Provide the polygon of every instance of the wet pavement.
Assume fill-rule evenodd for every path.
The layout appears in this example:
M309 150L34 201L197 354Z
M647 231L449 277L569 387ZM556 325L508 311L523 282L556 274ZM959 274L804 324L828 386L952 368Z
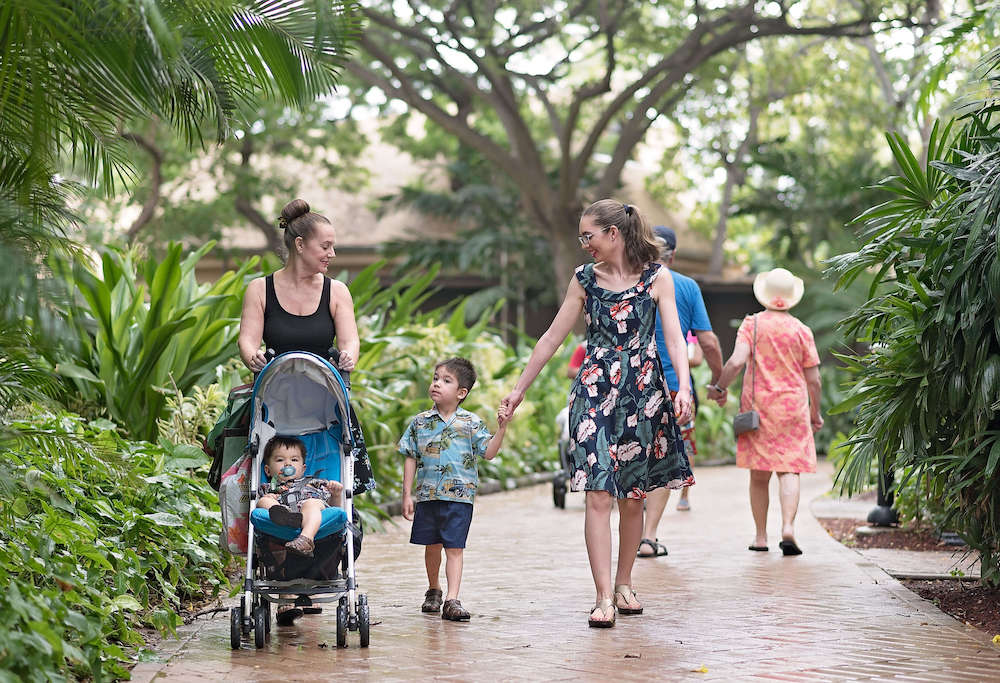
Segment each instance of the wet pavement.
M821 473L802 477L802 501L797 529L803 556L786 558L777 550L779 523L776 482L772 482L771 553L748 552L753 530L747 499L747 473L734 467L702 468L691 494L692 512L676 513L673 499L659 527L659 539L669 547L669 556L637 560L633 578L646 612L640 616L620 616L614 629L588 629L586 621L594 595L583 539L583 496L569 493L566 511L552 506L551 486L538 486L479 498L466 554L461 600L474 616L469 624L450 623L418 611L426 587L421 548L408 543L409 523L397 517L399 525L366 536L357 576L372 609L371 648L359 649L356 632L349 635L347 649L336 649L334 610L301 618L293 627L273 627L270 643L259 652L246 642L241 650L230 651L228 614L200 618L182 629L180 640L164 642L158 660L137 665L133 680L317 681L338 678L381 680L598 680L615 679L833 681L844 680L973 681L1000 680L1000 647L991 644L990 635L954 620L909 591L868 558L832 540L809 512L809 503L830 488L830 466L821 463Z

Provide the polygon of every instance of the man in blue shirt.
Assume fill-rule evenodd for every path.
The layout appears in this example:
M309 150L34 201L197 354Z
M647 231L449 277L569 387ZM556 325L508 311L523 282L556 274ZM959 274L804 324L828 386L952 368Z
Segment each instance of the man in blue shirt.
M673 279L677 311L682 332L687 337L693 332L711 370L711 384L715 384L722 371L722 356L719 340L712 330L700 288L693 279L675 272L671 267L674 259L677 243L675 231L664 226L656 226L653 231L663 244L660 261L668 270ZM639 557L654 557L668 554L666 546L658 542L656 529L670 496L670 490L664 487L647 492L643 536L638 551ZM667 352L661 321L657 312L656 329L656 342L667 385L673 397L680 386ZM696 454L694 435L694 417L691 422L681 427L689 460ZM683 488L677 510L689 510L688 488Z

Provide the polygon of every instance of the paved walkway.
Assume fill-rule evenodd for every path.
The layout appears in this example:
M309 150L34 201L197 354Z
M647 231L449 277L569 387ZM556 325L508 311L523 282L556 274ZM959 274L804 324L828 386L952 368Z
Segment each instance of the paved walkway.
M553 508L549 485L482 497L477 503L461 597L474 616L470 624L455 624L418 612L425 586L421 549L408 544L408 523L367 537L358 572L372 607L372 648L359 650L356 633L350 633L348 650L336 650L333 614L306 617L291 627L274 629L267 649L230 652L228 614L203 619L183 629L181 641L167 643L161 661L139 664L134 680L180 681L202 679L252 681L355 679L388 680L605 680L609 679L830 681L835 680L981 681L1000 679L1000 648L991 644L989 635L960 623L913 594L858 553L832 540L809 513L808 502L830 487L829 469L803 477L803 502L797 529L804 556L785 559L777 550L776 488L772 488L772 552L756 554L745 549L752 536L744 471L723 467L699 470L690 513L677 513L670 504L658 532L671 551L668 557L637 560L634 579L647 613L637 617L618 616L618 626L609 630L587 629L586 620L593 592L582 535L583 495L570 493L566 511Z

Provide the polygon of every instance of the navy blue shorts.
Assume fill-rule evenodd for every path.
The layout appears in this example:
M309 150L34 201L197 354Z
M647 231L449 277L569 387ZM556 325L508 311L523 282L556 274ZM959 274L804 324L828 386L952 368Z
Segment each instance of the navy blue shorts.
M441 544L446 548L465 548L466 542L472 519L473 505L469 503L450 501L435 500L416 503L410 541L412 544L425 545Z

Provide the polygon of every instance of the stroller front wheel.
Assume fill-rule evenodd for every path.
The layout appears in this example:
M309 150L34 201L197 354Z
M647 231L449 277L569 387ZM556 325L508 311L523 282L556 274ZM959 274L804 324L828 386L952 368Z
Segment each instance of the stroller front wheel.
M365 648L369 647L370 637L370 613L366 595L360 595L358 601L358 619L360 642L360 647Z
M239 607L233 607L230 612L231 630L231 647L234 651L240 649L242 637L242 609Z
M254 643L256 648L260 649L264 647L267 638L268 616L267 609L264 605L260 605L254 611Z
M348 601L346 596L342 596L338 603L336 615L336 635L338 648L345 648L347 644L348 618Z

